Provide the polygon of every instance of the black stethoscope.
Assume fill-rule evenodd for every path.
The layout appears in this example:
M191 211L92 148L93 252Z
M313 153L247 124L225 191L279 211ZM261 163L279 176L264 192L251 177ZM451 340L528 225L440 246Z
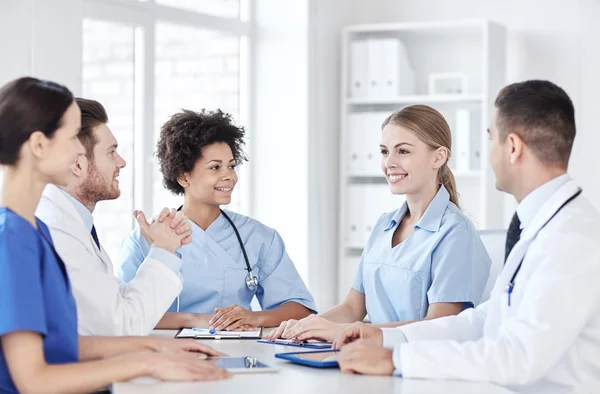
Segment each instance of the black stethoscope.
M508 296L508 306L511 307L510 301L511 295L514 289L515 278L519 272L521 267L524 260L524 256L520 262L515 271L510 281L506 287L506 292ZM582 193L582 189L578 187L578 191L562 204L554 213L544 224L538 231L538 232L546 226L563 208Z
M253 291L257 289L259 285L259 281L257 277L252 273L252 270L247 253L240 235L238 230L228 215L221 209L220 210L221 214L225 217L232 227L236 235L239 244L243 254L246 266L248 273L245 279L245 283L248 290ZM179 212L183 207L183 205L178 208Z

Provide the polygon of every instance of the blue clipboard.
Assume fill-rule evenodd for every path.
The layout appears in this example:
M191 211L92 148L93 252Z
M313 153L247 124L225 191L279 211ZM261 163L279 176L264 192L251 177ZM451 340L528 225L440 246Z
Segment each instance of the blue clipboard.
M337 360L337 354L338 350L317 350L319 351L305 352L277 353L275 357L299 364L317 368L335 368L339 367ZM333 361L332 358L336 358Z
M305 342L295 342L280 340L271 341L263 340L259 340L256 342L275 345L299 347L309 349L331 349L332 345L331 343L327 343Z

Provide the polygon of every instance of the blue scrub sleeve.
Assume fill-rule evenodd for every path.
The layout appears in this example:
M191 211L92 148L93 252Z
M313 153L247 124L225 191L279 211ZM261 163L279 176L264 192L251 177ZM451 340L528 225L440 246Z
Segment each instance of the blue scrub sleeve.
M43 256L43 251L40 244L40 239L33 228L24 228L18 233L12 229L5 229L0 235L0 336L10 332L19 331L33 331L43 335L47 334L46 318L41 275L42 259L54 259L54 256Z
M277 232L273 230L273 237L267 250L264 256L261 255L259 263L261 268L258 276L259 282L259 288L257 291L256 296L263 310L273 309L287 302L296 302L316 313L316 306L314 300L292 262L286 251L283 240Z
M357 291L363 294L365 294L365 292L363 282L363 277L364 259L365 253L364 250L361 256L359 264L352 283L352 288Z
M479 287L480 282L485 286L486 279L475 266L486 256L480 256L474 242L478 235L464 223L458 223L442 238L432 254L431 278L432 282L427 294L429 304L443 302L464 302L466 308L478 303L481 295L477 298L475 289Z
M135 276L138 269L150 251L150 247L140 233L139 228L135 228L122 242L116 266L116 276L126 283L130 282Z

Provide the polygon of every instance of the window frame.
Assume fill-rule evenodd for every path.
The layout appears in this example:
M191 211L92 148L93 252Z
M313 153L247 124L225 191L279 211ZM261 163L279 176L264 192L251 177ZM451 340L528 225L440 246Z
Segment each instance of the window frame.
M238 124L245 125L248 133L252 119L250 101L252 84L249 80L253 53L254 27L248 15L253 0L240 0L240 19L234 19L158 4L153 0L140 1L134 0L82 0L82 24L85 19L117 23L131 26L135 29L134 50L134 133L133 188L133 204L148 214L154 214L154 174L158 169L153 159L155 149L154 132L157 126L154 121L155 99L156 27L158 23L168 23L212 30L225 34L238 37L240 41L239 99L240 103ZM251 199L252 193L251 187L252 171L248 163L244 163L244 187L238 187L239 199L239 211L250 216L252 205ZM247 152L251 153L251 146L247 133L246 144Z

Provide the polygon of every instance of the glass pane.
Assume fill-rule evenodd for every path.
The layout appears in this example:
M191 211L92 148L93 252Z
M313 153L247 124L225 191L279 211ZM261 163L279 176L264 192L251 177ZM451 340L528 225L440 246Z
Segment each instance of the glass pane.
M130 26L93 20L83 20L83 58L82 87L83 97L99 101L106 109L109 119L108 125L119 143L118 151L128 164L121 170L119 178L121 195L117 200L99 202L94 213L94 220L101 243L111 257L115 262L122 241L133 226L132 216L134 197L133 159L134 135L134 28Z
M162 5L175 7L212 15L230 18L240 18L240 0L157 0L157 3Z
M231 114L236 122L239 122L240 85L239 81L240 55L240 38L212 31L161 23L156 26L156 60L155 69L156 75L155 126L157 139L162 125L173 114L183 109L199 111L203 108L210 109L218 109ZM170 207L177 207L184 199L180 196L174 196L163 187L161 174L157 167L154 184L154 212L165 206ZM237 210L239 206L239 182L228 209Z

